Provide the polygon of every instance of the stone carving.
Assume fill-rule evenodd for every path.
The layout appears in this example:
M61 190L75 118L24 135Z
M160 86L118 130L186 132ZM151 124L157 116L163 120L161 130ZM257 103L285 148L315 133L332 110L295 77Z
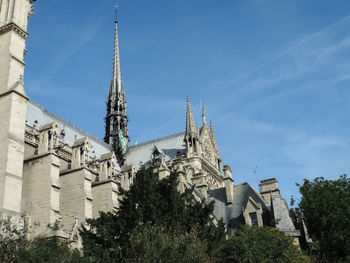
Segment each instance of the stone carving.
M208 139L206 139L204 143L204 156L209 160L213 159L212 158L212 152L210 143Z

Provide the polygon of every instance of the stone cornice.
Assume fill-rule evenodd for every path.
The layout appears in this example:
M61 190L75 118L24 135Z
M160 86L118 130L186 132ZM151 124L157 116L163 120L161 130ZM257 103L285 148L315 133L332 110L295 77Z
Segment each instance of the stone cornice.
M69 169L69 168L62 171L60 171L60 176L63 176L67 174L75 172L80 170L84 170L86 169L87 171L87 167L86 166L82 166L77 168L71 169Z
M29 35L29 34L17 25L15 23L11 22L1 27L0 28L0 35L3 34L4 34L12 30L13 31L18 34L18 35L24 39L26 39Z
M38 159L44 158L50 155L53 155L57 157L57 155L53 152L50 151L48 152L36 155L30 156L24 159L25 164L27 162L28 162ZM52 163L53 165L57 166L56 164Z
M0 98L10 94L13 93L15 93L20 96L27 100L29 100L29 98L24 94L23 94L15 89L10 89L0 94Z
M113 183L117 184L114 180L110 178L111 179L107 179L102 181L97 181L99 182L96 181L92 183L92 187L93 187L109 183Z
M22 212L18 212L6 209L5 210L4 208L0 210L0 217L9 216L22 216L21 213Z
M11 55L12 58L24 66L25 66L25 63L20 59L13 55Z
M204 158L201 158L201 163L204 169L205 169L211 172L212 175L216 175L214 176L221 181L223 181L223 178L221 173L219 169L218 169L211 163Z
M272 193L279 192L281 191L279 189L275 189L273 190L260 191L260 194Z

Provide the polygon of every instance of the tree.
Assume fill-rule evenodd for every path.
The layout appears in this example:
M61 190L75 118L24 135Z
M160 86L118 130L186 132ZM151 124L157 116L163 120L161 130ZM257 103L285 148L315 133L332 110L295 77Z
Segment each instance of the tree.
M177 172L173 172L167 177L160 180L158 176L154 174L151 168L139 170L129 191L121 190L120 208L117 212L101 213L99 218L95 219L91 219L87 221L89 228L83 227L81 234L83 241L84 253L85 259L91 262L118 262L123 259L127 250L131 245L131 237L135 235L135 231L141 226L154 227L163 229L167 233L175 232L174 233L186 235L191 233L194 229L198 230L197 236L201 240L207 241L207 249L209 254L217 245L218 241L223 240L225 236L223 221L219 221L219 227L214 225L212 215L214 203L197 202L194 197L193 189L187 189L184 193L180 193L177 189L179 181Z
M172 263L185 263L190 262L207 263L214 262L207 253L207 243L205 240L201 240L198 235L198 231L194 229L190 233L186 234L175 231L168 231L162 227L145 225L141 225L134 230L130 238L130 244L127 248L123 262L128 263L151 263L155 262Z
M309 246L305 230L302 212L301 211L299 207L293 207L289 210L289 214L296 229L300 231L299 243L302 250L309 250ZM292 207L292 203L291 201L291 205Z
M16 261L12 262L27 263L48 263L46 262L55 263L76 263L80 262L80 258L81 256L79 250L72 250L67 243L63 241L56 237L49 237L51 238L43 237L38 237L33 240L27 240L22 246L18 248L17 252Z
M307 262L307 257L302 255L300 250L294 245L292 237L288 236L274 228L262 227L252 227L247 225L242 227L231 237L226 241L214 252L214 256L219 259L219 262L242 263L257 263L255 262L264 263L298 263Z
M11 221L11 217L3 217L1 218L0 219L0 262L14 262L16 258L18 248L23 246L24 242L26 241L25 238L23 231Z
M346 175L342 175L338 180L325 180L323 177L317 178L312 181L305 179L303 185L298 187L302 196L299 206L301 210L310 236L314 242L313 245L317 254L318 260L328 262L350 262L350 182Z
M7 263L44 263L48 262L53 263L72 263L79 262L80 258L80 252L76 250L72 250L67 243L55 237L48 238L46 237L40 236L33 239L27 239L26 234L20 226L12 222L10 217L5 217L0 220L0 262Z

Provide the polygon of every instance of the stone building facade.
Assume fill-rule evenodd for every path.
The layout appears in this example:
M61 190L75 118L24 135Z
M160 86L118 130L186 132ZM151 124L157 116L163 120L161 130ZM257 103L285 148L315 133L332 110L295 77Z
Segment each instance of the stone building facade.
M275 178L261 181L259 192L247 183L234 184L230 167L224 164L219 152L212 123L207 121L204 107L202 115L203 122L201 126L195 125L189 98L187 98L186 115L184 114L184 132L179 133L131 146L129 142L126 94L122 82L119 54L118 21L115 21L115 34L113 72L107 100L106 124L104 141L86 132L45 109L28 98L23 85L25 42L27 35L27 22L32 10L34 0L1 0L0 5L0 204L0 215L5 216L10 215L23 222L31 237L48 232L47 225L59 222L62 227L58 234L65 238L74 239L79 238L77 229L88 218L95 218L99 216L99 211L112 211L118 209L119 188L128 189L138 169L142 166L152 166L161 177L165 177L172 171L177 170L180 174L179 190L194 186L197 200L215 200L215 219L223 218L228 230L231 235L240 224L247 224L260 226L270 225L273 219L279 219L277 226L280 230L292 235L298 235L288 214L288 209L285 201L281 196Z

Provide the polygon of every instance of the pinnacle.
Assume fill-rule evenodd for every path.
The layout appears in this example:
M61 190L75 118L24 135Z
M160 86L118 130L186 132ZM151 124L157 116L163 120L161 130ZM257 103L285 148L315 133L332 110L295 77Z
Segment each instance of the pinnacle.
M192 113L190 101L189 96L187 96L187 103L186 120L186 134L194 135L196 134L196 130L194 122L193 114Z
M202 109L202 114L203 124L207 125L206 116L205 109L204 105Z
M217 145L215 136L213 128L212 122L210 119L210 131L211 137L216 149L217 149Z

